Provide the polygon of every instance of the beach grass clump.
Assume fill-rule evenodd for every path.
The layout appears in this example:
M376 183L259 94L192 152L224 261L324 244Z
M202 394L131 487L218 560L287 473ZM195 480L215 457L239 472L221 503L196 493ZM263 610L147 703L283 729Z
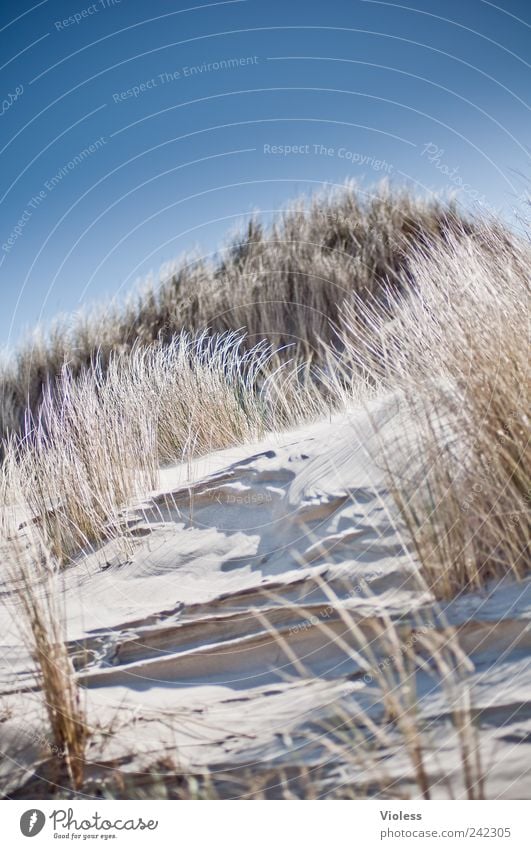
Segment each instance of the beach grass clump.
M398 474L395 458L385 457L392 487L428 583L438 597L450 597L463 590L483 588L488 580L508 574L520 579L529 569L531 477L529 371L529 245L485 223L481 242L465 234L451 236L445 245L414 252L410 264L415 283L410 292L390 293L386 310L374 302L358 299L346 308L344 317L345 343L353 364L366 379L383 388L390 387L403 393L413 425L402 437L402 450L410 459L408 470Z

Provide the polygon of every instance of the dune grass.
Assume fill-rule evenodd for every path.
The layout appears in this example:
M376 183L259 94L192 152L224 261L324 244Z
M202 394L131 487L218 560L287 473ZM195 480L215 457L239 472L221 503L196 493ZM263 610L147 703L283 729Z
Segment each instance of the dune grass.
M528 383L528 247L495 223L464 224L452 211L382 191L364 207L348 189L341 195L290 210L267 238L257 224L251 224L246 239L233 246L218 271L232 282L215 290L238 301L253 267L279 264L282 280L290 279L289 264L300 261L305 276L310 273L309 243L321 233L319 254L341 265L347 243L363 235L364 283L359 275L350 291L328 275L323 280L336 291L333 309L324 297L319 310L319 326L310 326L298 309L306 307L291 288L283 302L284 318L272 314L260 330L256 323L268 312L253 307L253 316L233 313L248 324L240 331L181 333L146 344L123 345L115 313L100 324L111 349L96 351L83 335L83 356L92 357L81 370L70 362L48 381L60 364L51 347L41 349L41 399L36 409L25 408L23 430L11 432L4 446L3 474L10 480L10 467L17 468L18 494L42 529L46 546L62 563L110 535L119 509L136 496L155 486L159 466L258 438L271 429L288 427L340 410L384 389L401 390L410 401L411 415L417 422L408 451L425 459L423 486L394 479L393 487L429 584L438 595L447 595L508 571L520 577L527 564L529 529ZM431 223L431 242L416 222L416 241L404 252L403 269L390 267L384 244L403 239L403 229L415 213ZM298 331L298 345L289 346L289 335L278 333L287 348L274 347L263 338L268 326L285 329L287 317ZM336 241L322 237L335 214ZM289 263L277 245L280 232L284 234ZM451 430L452 441L441 439L441 426ZM153 309L166 312L149 297ZM348 295L340 304L338 291Z
M400 390L416 426L404 436L405 449L415 461L407 473L396 469L393 455L382 458L422 580L436 598L449 598L506 574L519 579L529 570L530 513L529 416L529 247L495 223L468 222L454 209L383 191L363 204L349 188L343 194L293 208L266 233L255 221L214 266L199 262L183 266L157 290L145 291L136 301L63 331L60 325L20 353L17 361L2 376L4 445L2 543L9 546L23 528L31 530L35 559L48 562L50 574L120 530L120 509L156 485L159 466L238 443L257 440L269 429L289 426L345 408L383 390ZM21 601L54 737L68 752L72 787L83 782L79 768L87 738L77 685L54 609L44 607L35 584L37 577L24 558ZM393 681L378 680L387 711L412 760L419 795L430 796L423 729L404 683L410 672L398 657ZM463 775L470 799L483 794L466 690L458 687L453 716L461 744ZM424 648L444 669L449 649L427 642ZM16 505L15 519L6 519L5 505Z
M73 794L81 789L85 778L87 749L91 733L85 710L82 690L78 684L66 641L60 589L57 585L58 571L53 557L43 544L42 534L34 532L32 526L27 526L23 535L9 536L9 544L5 544L9 525L4 504L1 520L2 530L2 555L3 583L8 585L10 611L19 630L22 641L33 658L38 696L48 721L48 734L42 737L51 767L49 778L53 785L67 787Z
M166 345L157 344L111 355L104 371L98 361L76 377L68 367L44 396L37 418L27 414L24 436L12 435L6 445L3 474L8 499L17 502L40 532L45 547L61 565L113 535L120 509L137 496L155 488L159 467L167 461L182 462L194 455L259 438L267 421L259 391L259 377L264 378L270 353L263 344L242 352L243 334L228 334L212 337L204 333L194 336L182 332Z
M44 395L66 365L75 378L96 359L103 370L112 355L157 342L167 343L180 331L222 333L245 330L249 348L265 340L278 350L290 344L290 356L305 361L323 359L323 342L333 342L342 302L353 294L385 296L384 288L410 286L410 253L415 246L445 242L449 232L477 233L477 224L455 206L436 199L424 200L405 190L391 190L384 184L367 194L348 182L344 188L319 193L311 200L294 201L267 228L255 217L213 259L191 258L180 261L159 283L149 282L123 303L101 305L76 316L60 318L49 328L36 330L0 373L0 437L24 431L27 409L35 416Z
M404 436L404 449L411 458L422 458L420 477L413 472L419 463L411 462L409 478L392 471L392 458L386 458L392 487L428 584L438 597L450 597L461 590L482 588L488 580L508 574L520 579L529 569L531 479L529 370L530 326L529 247L506 234L502 241L492 229L485 227L485 248L466 235L450 237L445 248L418 252L410 260L417 285L413 294L390 294L386 311L373 301L348 304L345 314L345 339L352 361L362 373L380 386L403 390L416 429Z

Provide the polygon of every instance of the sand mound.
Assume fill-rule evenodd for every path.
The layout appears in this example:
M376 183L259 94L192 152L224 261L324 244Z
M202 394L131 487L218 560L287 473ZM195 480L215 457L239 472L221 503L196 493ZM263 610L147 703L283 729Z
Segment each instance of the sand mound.
M305 765L318 770L324 785L362 780L363 766L337 757L340 716L356 717L361 709L377 723L384 721L381 698L364 649L373 651L371 663L385 665L389 649L374 636L391 623L404 641L426 629L444 634L448 624L458 627L460 642L475 666L470 675L490 796L528 797L531 791L527 747L531 740L530 651L531 584L506 581L481 594L467 594L441 608L419 582L416 560L405 544L381 459L383 444L394 449L397 470L415 467L402 438L410 425L399 396L392 395L362 410L283 435L273 435L261 444L225 451L161 473L162 488L123 513L124 535L64 571L62 590L71 657L84 690L88 717L96 728L89 752L95 779L114 768L137 775L166 756L184 773L251 770L259 774L281 763L288 771ZM30 656L22 647L10 600L2 611L4 720L0 727L5 756L0 775L13 794L30 778L33 766L51 759ZM436 794L448 795L440 777L450 775L457 795L462 791L457 744L440 680L427 659L415 674L419 709L434 742L429 762ZM385 753L386 767L404 793L414 793L410 761L399 743ZM345 611L357 623L357 634L345 625ZM112 724L110 737L97 732Z

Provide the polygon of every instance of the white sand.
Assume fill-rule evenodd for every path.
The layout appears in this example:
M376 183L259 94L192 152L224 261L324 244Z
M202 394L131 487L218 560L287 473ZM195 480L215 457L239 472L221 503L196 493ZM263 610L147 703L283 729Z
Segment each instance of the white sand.
M318 584L323 578L370 640L385 613L405 631L442 620L430 593L419 590L416 564L396 529L395 508L386 487L381 444L393 449L395 474L418 473L419 459L405 449L403 437L411 425L395 395L360 411L283 435L273 435L260 444L227 450L193 463L190 483L185 466L161 471L161 489L123 514L134 542L115 541L66 571L62 579L68 637L84 691L89 721L104 727L112 718L115 734L103 743L96 733L89 755L105 765L133 771L144 769L163 755L170 755L184 771L230 770L250 764L257 773L280 761L288 766L328 764L324 772L337 783L364 775L356 763L341 765L331 749L340 707L353 715L361 704L378 723L382 720L381 698L360 664L345 649L360 647ZM480 734L489 796L530 797L531 687L531 582L505 582L482 594L472 593L443 607L447 621L460 627L461 644L473 660L473 702L480 715ZM50 755L39 699L30 691L33 665L21 645L16 623L4 607L1 612L4 706L14 712L0 725L3 781L9 776L13 790L28 774L28 767ZM416 676L421 713L431 724L429 767L435 781L444 773L451 775L456 796L463 792L457 746L438 678L428 666ZM399 745L386 763L401 792L413 793L411 763ZM379 660L386 661L379 646L372 644ZM446 797L447 789L440 784L434 793Z

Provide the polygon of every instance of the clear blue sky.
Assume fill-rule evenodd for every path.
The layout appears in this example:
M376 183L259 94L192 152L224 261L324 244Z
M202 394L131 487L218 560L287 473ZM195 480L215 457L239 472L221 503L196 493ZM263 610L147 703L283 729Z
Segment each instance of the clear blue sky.
M2 113L0 117L1 197L0 268L1 291L0 344L10 349L27 329L59 312L74 312L87 303L125 294L143 277L190 248L207 255L218 247L225 233L252 210L274 211L298 194L354 176L366 192L382 177L427 192L456 190L464 204L496 210L509 219L521 207L529 176L530 11L528 0L406 0L402 3L355 0L256 0L210 3L127 0L40 0L3 0L0 10Z

